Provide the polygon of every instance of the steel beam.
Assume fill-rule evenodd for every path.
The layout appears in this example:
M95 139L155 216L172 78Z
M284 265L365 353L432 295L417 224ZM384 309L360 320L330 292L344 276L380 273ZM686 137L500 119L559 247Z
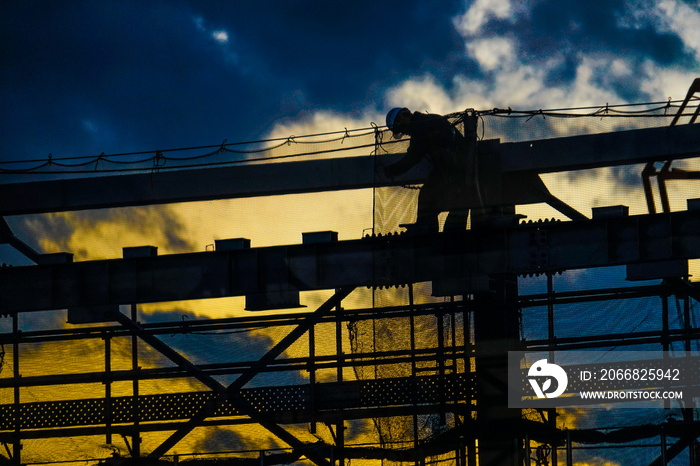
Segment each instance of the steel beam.
M682 125L674 126L565 137L501 145L501 166L504 172L533 171L539 173L547 173L653 162L691 158L700 156L700 125Z
M59 309L71 307L174 301L248 295L269 291L303 291L365 286L389 286L424 281L442 281L448 284L446 294L461 294L479 285L474 277L505 273L526 274L554 272L561 270L700 258L700 211L686 211L673 213L565 222L535 223L430 235L397 235L318 244L305 244L232 251L222 251L17 267L0 269L0 309L4 313Z
M381 154L376 156L364 156L280 163L250 164L201 169L162 170L157 173L147 173L6 184L0 185L0 217L27 214L224 199L368 188L422 182L428 173L428 165L420 165L396 179L387 179L377 167L393 163L404 154ZM518 173L536 174L695 157L700 155L700 125L676 126L498 144L498 141L484 141L478 145L477 154L487 154L503 175L502 186L509 187Z
M312 416L297 412L285 415L285 420L281 416L272 414L271 419L281 424L287 423L312 422L332 424L347 420L403 416L407 415L407 410L418 415L427 415L439 413L439 405L435 403L426 403L408 408L404 406L391 406L338 409L329 408L328 410L314 412ZM23 430L20 435L20 439L32 439L63 438L96 435L105 435L109 429L103 424L97 423L95 419L90 419L95 425L84 425L76 427L66 427ZM212 417L202 422L202 427L247 425L257 422L245 417L237 417L225 416L223 417ZM155 421L139 425L139 432L170 432L186 423L182 421L171 420L159 422ZM114 425L110 427L112 434L131 436L135 434L133 425L124 424ZM450 409L457 412L461 415L469 416L474 408L464 403L450 404ZM15 432L0 431L0 442L11 442L15 437ZM26 409L34 409L49 406L45 403L39 402L33 404L28 404ZM346 388L342 386L333 386L333 390ZM269 387L274 394L276 387ZM432 384L439 383L433 380ZM59 403L71 403L68 401Z
M384 409L387 395L399 410L390 412L394 415L416 412L423 414L440 412L442 401L452 404L460 403L460 412L466 413L475 408L464 401L474 389L474 378L472 374L448 374L443 377L436 375L428 375L416 377L401 377L377 380L357 380L338 382L318 383L313 387L309 384L261 387L242 389L233 400L221 403L218 409L210 414L210 420L242 416L231 423L258 423L256 419L244 418L246 411L239 408L242 400L254 400L260 407L259 415L264 416L265 420L282 424L311 422L316 418L322 421L373 417L362 413L366 410ZM20 410L23 438L32 438L34 430L63 429L84 426L103 426L108 414L113 420L114 427L127 428L136 416L142 422L151 423L189 419L215 397L215 393L204 391L140 395L136 404L132 396L114 397L111 404L111 413L107 413L107 406L104 398L21 403ZM0 433L13 433L14 405L0 405ZM171 424L161 427L163 431L173 431ZM447 387L443 394L437 387ZM382 386L383 392L377 390L378 385ZM185 424L177 424L178 428Z

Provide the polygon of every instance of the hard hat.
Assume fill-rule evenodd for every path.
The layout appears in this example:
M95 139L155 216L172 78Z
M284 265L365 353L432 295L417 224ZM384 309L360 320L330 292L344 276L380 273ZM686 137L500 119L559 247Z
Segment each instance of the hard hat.
M394 123L398 115L404 111L408 112L409 110L404 107L398 107L390 109L386 116L386 126L394 133Z

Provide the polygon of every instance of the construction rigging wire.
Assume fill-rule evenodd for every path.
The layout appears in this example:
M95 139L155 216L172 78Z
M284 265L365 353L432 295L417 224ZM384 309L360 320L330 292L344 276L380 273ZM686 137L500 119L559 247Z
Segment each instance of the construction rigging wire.
M231 143L224 140L222 144L109 154L102 153L97 156L54 157L50 154L44 159L0 161L0 175L34 175L49 174L53 175L143 172L151 172L169 169L185 169L268 162L312 156L322 156L334 153L367 149L369 154L377 146L373 143L357 145L343 144L347 139L370 136L376 133L378 128L387 129L373 124L368 128L320 133L309 135ZM497 108L476 112L478 116L491 116L507 118L523 118L529 120L536 117L576 118L587 117L661 118L674 116L676 112L671 110L681 107L670 100L666 102L658 102L555 109L522 111ZM303 150L293 153L274 154L285 146L295 146L334 143L341 143L331 149ZM463 115L458 112L446 116L459 120ZM395 144L397 140L386 140L381 145ZM25 168L13 168L21 164L35 164ZM633 107L645 107L639 110L622 110ZM198 151L207 151L202 153L190 154Z

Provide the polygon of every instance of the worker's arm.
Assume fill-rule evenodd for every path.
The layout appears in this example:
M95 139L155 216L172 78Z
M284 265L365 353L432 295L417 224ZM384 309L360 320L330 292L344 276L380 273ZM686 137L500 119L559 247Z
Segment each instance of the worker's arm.
M397 162L384 168L384 173L387 178L393 178L406 172L421 161L422 154L412 146L407 151L405 156Z

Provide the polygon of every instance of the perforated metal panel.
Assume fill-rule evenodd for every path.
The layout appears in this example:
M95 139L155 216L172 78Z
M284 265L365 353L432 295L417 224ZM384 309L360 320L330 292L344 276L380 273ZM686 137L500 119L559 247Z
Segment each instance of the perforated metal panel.
M265 387L242 390L239 395L249 407L260 413L275 415L286 413L298 413L343 408L368 408L390 406L411 406L417 404L433 404L445 402L455 402L470 399L471 379L467 374L454 374L443 377L429 376L414 378L398 378L323 384L316 385L316 394L312 395L312 385L301 385L274 387ZM100 425L106 424L108 413L111 424L189 419L199 412L214 396L213 392L187 392L155 395L143 395L138 398L138 411L133 397L121 397L106 399L90 399L20 404L20 429L32 429ZM0 431L15 430L15 405L0 405ZM215 409L210 417L224 417L245 414L235 409L235 402L225 401Z
M469 377L465 374L454 374L442 377L435 376L411 378L370 380L364 381L361 391L361 403L364 407L389 406L446 402L452 402L470 399L470 389L468 383Z
M103 399L86 399L82 400L76 400L53 402L26 403L20 405L20 429L31 429L47 427L60 427L101 424L105 423L105 405ZM13 405L0 406L0 429L5 430L14 429L16 411Z

